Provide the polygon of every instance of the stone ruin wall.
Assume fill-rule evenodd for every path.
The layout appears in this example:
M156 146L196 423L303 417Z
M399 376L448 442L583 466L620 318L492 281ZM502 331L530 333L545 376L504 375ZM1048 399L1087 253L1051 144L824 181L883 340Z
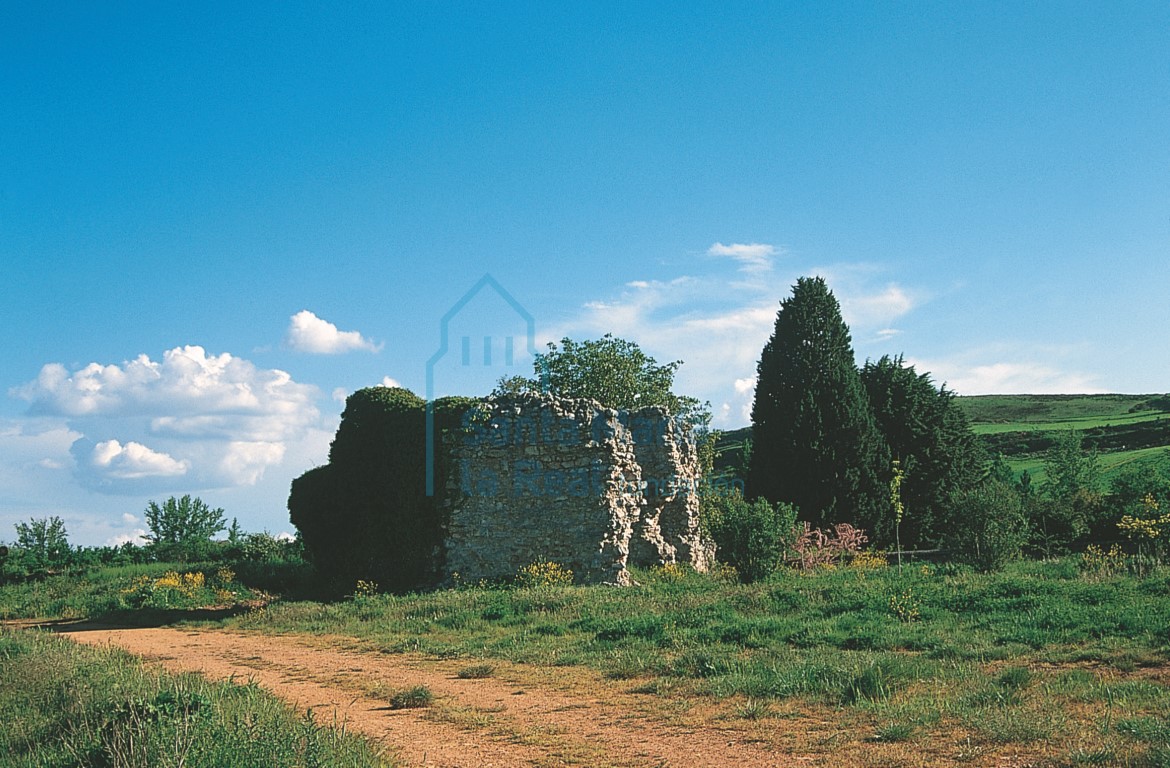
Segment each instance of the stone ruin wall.
M522 567L538 561L551 561L572 570L578 583L631 584L628 567L679 563L704 572L713 561L714 546L700 535L698 488L700 469L694 438L658 407L629 411L606 410L593 401L537 395L522 395L488 400L458 434L447 434L446 443L453 469L446 494L449 519L445 575L466 582L511 578Z

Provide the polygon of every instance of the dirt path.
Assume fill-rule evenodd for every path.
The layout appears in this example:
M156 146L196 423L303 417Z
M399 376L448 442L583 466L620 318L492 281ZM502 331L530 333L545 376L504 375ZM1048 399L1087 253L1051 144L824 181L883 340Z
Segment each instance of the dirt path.
M461 679L456 674L469 663L353 650L344 638L280 637L172 628L108 629L78 627L65 630L74 640L95 645L113 644L176 671L198 671L211 678L249 679L300 708L310 708L321 722L340 722L390 748L396 756L410 766L656 766L739 766L750 767L832 764L827 754L793 757L792 744L785 745L786 730L799 726L791 720L754 722L737 718L716 719L694 709L703 704L681 700L674 715L662 697L629 693L632 684L603 680L585 670L542 670L497 663L489 678ZM388 700L393 691L417 685L426 685L436 696L435 706L425 709L391 709ZM834 728L831 723L802 723L802 734Z

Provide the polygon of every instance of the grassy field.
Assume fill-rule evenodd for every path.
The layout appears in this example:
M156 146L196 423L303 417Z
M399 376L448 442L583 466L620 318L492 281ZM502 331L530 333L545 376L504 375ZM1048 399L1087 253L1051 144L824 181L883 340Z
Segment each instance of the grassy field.
M1130 417L1151 417L1169 410L1157 395L1128 395L1106 394L1102 395L995 395L958 397L957 401L972 424L978 427L985 425L1002 425L1009 428L1027 429L1046 428L1053 424L1075 423L1090 427L1114 422L1123 423Z
M672 702L708 701L729 716L752 719L810 717L832 720L860 738L920 745L967 740L975 754L1024 753L1046 765L1170 766L1170 568L1138 578L1119 568L1086 568L1078 557L1059 561L1016 563L1000 574L981 574L950 565L850 567L806 573L786 569L766 582L748 585L674 569L636 573L639 586L623 589L591 587L468 588L402 596L372 595L337 602L281 601L213 621L196 611L169 615L202 625L266 633L348 637L350 645L381 653L411 652L466 661L466 670L490 669L492 659L546 667L588 667L640 694ZM104 594L138 575L88 575L84 583L110 585L64 603L31 599L38 584L10 585L0 595L10 616L59 606L74 615L102 615L110 604ZM100 677L135 665L116 654L94 662L105 672L88 672L81 649L77 659L45 676L62 685L101 692L115 689ZM129 698L153 702L169 683L152 682ZM5 638L7 645L33 642L55 654L52 638ZM0 685L9 699L29 685ZM19 726L25 734L52 724ZM136 613L118 608L118 617L132 620ZM25 761L0 765L56 764Z
M138 660L118 650L88 648L40 631L1 629L0 640L0 768L47 768L51 766L116 766L120 768L157 768L161 766L268 768L272 766L336 766L340 768L371 768L390 765L363 741L336 728L319 726L255 686L211 683L196 675L163 675L146 668Z
M452 590L419 595L366 597L340 603L291 602L225 621L228 626L262 632L349 636L366 649L466 659L470 669L493 658L548 667L576 665L595 669L645 695L685 699L699 697L728 703L733 716L756 718L790 713L841 718L874 739L915 741L963 736L979 746L1013 745L1059 765L1102 764L1170 766L1170 571L1140 579L1119 573L1083 572L1075 558L1059 562L1017 564L1004 573L987 575L945 566L884 567L866 571L849 568L806 574L789 571L764 584L739 585L700 575L663 571L639 574L640 586L628 589L593 587Z

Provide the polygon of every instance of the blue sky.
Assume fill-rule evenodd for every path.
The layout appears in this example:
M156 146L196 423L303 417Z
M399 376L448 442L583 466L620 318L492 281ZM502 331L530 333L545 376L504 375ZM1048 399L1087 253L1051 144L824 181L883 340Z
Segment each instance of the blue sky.
M225 509L249 530L290 531L285 504L290 480L324 460L346 393L390 379L423 394L427 361L439 348L439 319L486 273L535 318L538 341L614 334L635 340L661 361L684 360L677 389L711 400L719 427L744 426L757 358L781 301L799 275L823 274L842 303L860 361L897 352L961 393L1168 391L1167 319L1170 308L1170 8L1163 3L581 3L369 3L333 10L290 3L7 7L0 14L0 307L0 539L12 539L14 521L60 514L75 543L102 544L135 536L147 501L189 492ZM483 337L518 332L506 306L484 293L458 319L480 356ZM482 393L503 372L501 347L489 366L470 371L450 362L435 392Z

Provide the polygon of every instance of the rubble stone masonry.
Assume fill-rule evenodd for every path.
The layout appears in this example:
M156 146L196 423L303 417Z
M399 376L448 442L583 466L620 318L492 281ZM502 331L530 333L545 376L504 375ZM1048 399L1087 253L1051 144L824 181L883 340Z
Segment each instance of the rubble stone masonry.
M446 577L469 582L510 578L522 567L540 561L554 562L571 570L578 583L630 584L629 565L650 566L679 562L704 572L713 561L714 547L699 531L699 460L693 435L658 406L626 411L602 408L596 401L527 394L490 399L468 414L462 429L448 433L444 441L453 470L446 494L449 522L446 544Z

